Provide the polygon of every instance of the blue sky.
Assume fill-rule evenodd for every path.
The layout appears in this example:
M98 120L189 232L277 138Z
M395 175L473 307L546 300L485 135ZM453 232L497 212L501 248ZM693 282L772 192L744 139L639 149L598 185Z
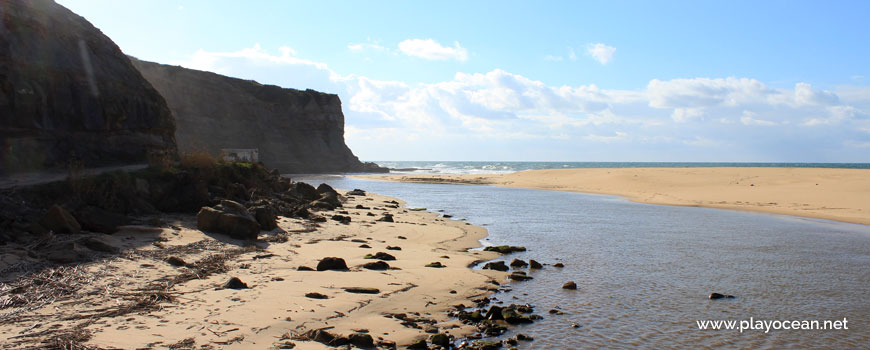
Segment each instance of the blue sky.
M491 1L434 2L408 1L149 1L59 0L61 4L82 15L114 40L125 53L147 60L190 67L292 88L311 88L340 95L346 118L346 140L355 153L365 160L725 161L870 162L870 20L870 1L665 1L549 2Z

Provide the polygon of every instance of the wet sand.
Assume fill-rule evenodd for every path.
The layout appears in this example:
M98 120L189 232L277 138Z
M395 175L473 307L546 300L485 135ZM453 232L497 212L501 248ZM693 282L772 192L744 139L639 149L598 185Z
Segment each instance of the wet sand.
M331 220L313 227L309 221L279 217L279 229L262 233L258 242L251 244L197 230L195 215L158 216L159 226L129 226L115 234L94 236L121 249L121 253L57 270L54 283L72 288L51 298L22 306L0 309L1 348L19 348L63 336L87 335L82 343L108 348L161 348L181 344L183 348L216 348L227 349L278 348L292 341L297 349L322 349L328 347L316 342L291 339L310 330L323 329L340 336L363 331L378 340L395 342L400 346L428 336L427 327L459 337L474 332L475 328L450 319L445 312L458 304L473 305L469 300L493 293L489 281L504 278L504 272L476 271L467 267L475 261L493 259L496 253L465 250L479 246L487 230L463 222L442 218L434 213L407 210L402 204L390 208L393 198L371 194L349 197L343 208L353 220L347 225ZM14 271L16 265L38 264L12 245L2 247L3 271ZM315 267L324 256L344 258L351 271L297 271L298 266ZM397 259L387 262L393 269L381 271L363 269L360 265L378 260L363 259L367 253L387 252ZM237 277L251 288L238 290L221 288L230 277ZM174 267L165 261L170 255L204 268ZM377 294L350 293L348 287L377 288ZM384 213L393 213L395 222L377 222ZM313 292L327 296L327 300L305 297ZM438 260L445 268L423 267ZM318 213L329 219L335 212L329 211ZM10 282L11 272L4 272L4 282ZM221 257L212 264L204 264L211 257ZM407 314L404 322L392 314ZM354 209L357 204L372 209ZM402 250L386 250L389 245ZM222 264L226 269L213 267Z
M507 174L475 175L365 175L358 178L407 182L493 185L497 186L618 195L639 202L655 204L704 207L762 212L832 220L867 225L870 221L870 170L862 169L721 167L717 168L630 168L533 170Z

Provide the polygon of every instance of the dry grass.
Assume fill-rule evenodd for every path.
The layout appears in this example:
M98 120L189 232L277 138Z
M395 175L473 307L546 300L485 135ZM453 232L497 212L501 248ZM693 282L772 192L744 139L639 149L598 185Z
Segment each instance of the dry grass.
M0 309L18 307L22 309L13 312L0 315L0 321L4 321L22 311L35 309L55 302L73 297L78 291L94 282L94 275L83 268L78 266L62 266L53 268L47 268L37 273L26 275L9 284L0 283Z

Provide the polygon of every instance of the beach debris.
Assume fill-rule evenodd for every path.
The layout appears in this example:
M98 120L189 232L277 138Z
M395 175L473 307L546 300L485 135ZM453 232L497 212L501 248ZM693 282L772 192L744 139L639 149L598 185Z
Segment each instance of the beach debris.
M568 281L562 285L562 289L575 290L577 289L577 285L576 283L572 281Z
M511 267L518 268L522 268L528 266L528 265L525 261L518 259L514 259L510 264Z
M442 268L446 267L446 266L439 262L432 262L430 263L425 265L425 267L436 268Z
M314 269L308 266L299 266L297 269L297 271L314 271Z
M709 299L713 300L724 299L728 299L735 298L735 296L731 295L716 293L718 292L714 292L710 294Z
M171 256L165 259L165 261L169 264L176 267L187 266L187 264L182 258L175 256Z
M78 221L65 209L62 206L54 205L47 211L39 221L39 225L55 233L78 233L81 231L81 227Z
M495 261L487 263L486 263L483 268L483 269L494 270L505 272L509 270L509 268L505 263L504 261Z
M402 250L402 248L397 246L387 246L386 249L389 250L394 250L398 251Z
M363 259L375 259L389 261L396 260L396 259L393 255L383 252L378 252L375 254L366 254Z
M515 252L522 252L526 251L526 247L518 246L501 245L499 246L489 246L484 248L484 251L492 251L497 252L501 254L509 254Z
M327 299L330 298L326 295L316 292L310 292L305 294L305 297L315 299Z
M390 269L390 265L387 262L378 260L380 261L372 262L370 262L362 265L363 268L371 270L386 270Z
M542 269L543 267L543 265L536 261L532 259L529 260L529 265L531 269Z
M223 233L237 239L256 240L260 230L260 225L244 206L237 202L229 200L222 200L216 207L202 207L197 215L197 227L200 231Z
M388 213L384 213L382 217L376 220L376 221L381 222L394 222L394 220L393 215Z
M574 322L573 322L571 326L573 328L580 328L580 325L578 323Z
M424 211L427 209L425 208L410 208L407 210L412 211Z
M526 275L526 273L522 271L514 271L507 277L511 280L516 281L525 281L533 279L533 277Z
M364 294L379 294L380 290L376 288L366 287L344 287L346 288L342 288L347 292L351 293Z
M565 265L562 263L555 263L553 266L557 268L564 268Z
M231 277L223 286L223 288L228 289L248 289L249 287L246 283L242 282L238 277Z
M349 191L345 194L348 196L366 196L366 192L363 190L359 189L355 189L351 191Z
M348 268L344 259L336 257L326 257L321 259L316 267L317 271L337 270L342 271L347 271Z

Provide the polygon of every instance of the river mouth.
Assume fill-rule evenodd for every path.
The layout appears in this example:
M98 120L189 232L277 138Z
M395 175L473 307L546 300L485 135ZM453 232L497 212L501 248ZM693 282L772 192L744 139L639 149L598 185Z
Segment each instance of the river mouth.
M489 229L485 243L526 246L529 251L507 255L501 260L532 259L549 265L538 271L525 269L534 280L510 283L510 292L498 293L497 298L505 303L531 303L545 319L512 329L506 336L519 332L536 338L530 348L644 347L665 348L684 347L701 348L730 347L745 348L854 348L870 342L870 330L866 326L870 313L870 304L865 301L870 282L870 227L791 217L701 208L650 205L630 202L616 197L560 192L492 187L379 182L343 177L302 179L311 183L324 182L338 188L358 188L404 199L409 206L438 211ZM722 320L750 321L846 321L849 329L831 330L784 329L700 330L698 322ZM733 299L709 300L712 292L734 295ZM576 281L577 291L560 288L566 281ZM563 311L562 315L548 315L550 309ZM559 261L566 266L560 269L551 265Z

